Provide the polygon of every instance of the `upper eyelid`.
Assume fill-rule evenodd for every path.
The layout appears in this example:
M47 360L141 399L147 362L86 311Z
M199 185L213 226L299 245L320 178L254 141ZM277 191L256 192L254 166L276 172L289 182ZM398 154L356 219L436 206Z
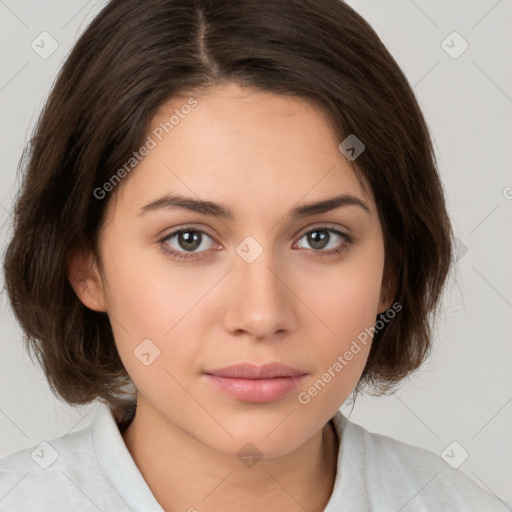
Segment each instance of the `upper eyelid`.
M310 232L315 230L319 230L323 229L323 230L336 232L338 234L348 237L349 235L348 234L344 232L344 228L341 228L337 226L331 225L329 223L325 224L320 224L305 228L304 230L299 230L299 232L294 236L300 236L301 237Z
M211 234L207 231L205 229L192 226L186 226L175 229L159 239L159 242L163 242L176 235L180 233L180 232L193 231L199 232L208 236L215 242L221 244L217 240L215 236Z

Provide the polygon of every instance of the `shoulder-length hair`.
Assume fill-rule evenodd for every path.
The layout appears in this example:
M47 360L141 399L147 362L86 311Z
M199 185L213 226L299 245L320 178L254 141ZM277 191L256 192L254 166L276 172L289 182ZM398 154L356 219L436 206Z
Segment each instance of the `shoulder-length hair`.
M119 419L127 409L126 395L133 401L133 385L118 355L107 313L89 310L77 298L68 280L66 260L76 250L97 252L98 237L108 200L100 200L94 192L140 147L150 122L160 106L170 98L230 81L278 94L300 97L321 108L335 128L341 142L352 133L365 144L365 150L352 164L358 178L364 177L375 197L385 240L385 279L396 284L395 300L401 307L401 312L375 333L369 357L357 389L366 384L384 393L423 363L431 348L431 324L450 267L453 237L428 127L405 75L369 24L350 7L339 0L112 0L103 8L76 43L61 70L20 163L24 181L15 202L13 236L6 250L4 268L6 287L14 312L24 332L26 347L34 351L48 379L52 390L69 404L83 404L99 398L110 404Z

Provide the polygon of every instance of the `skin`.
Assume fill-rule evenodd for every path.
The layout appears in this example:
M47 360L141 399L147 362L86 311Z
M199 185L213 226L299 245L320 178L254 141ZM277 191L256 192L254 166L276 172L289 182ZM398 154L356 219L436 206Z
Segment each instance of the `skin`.
M392 305L383 283L384 245L380 221L369 185L363 189L346 157L337 149L341 141L322 112L302 99L277 95L228 83L196 96L198 105L161 141L119 185L110 200L99 240L99 262L92 255L76 254L72 259L69 275L78 296L89 309L108 312L121 360L138 389L137 415L122 437L157 500L165 510L193 510L213 512L224 510L269 511L322 511L329 500L336 474L338 440L329 422L357 384L368 356L370 342L305 406L298 401L299 392L307 391L366 328L373 326L377 315ZM217 390L207 382L202 372L240 362L266 363L274 361L287 364L308 373L298 388L278 401L263 404L242 402ZM177 208L154 209L139 215L142 207L168 193L214 202L232 210L234 219L225 219ZM287 214L296 206L330 198L343 192L363 200L369 211L353 204L295 220ZM189 255L176 237L160 241L182 227L204 229L208 234L190 260L174 260L162 251L163 244ZM316 228L332 228L348 235L352 242L331 232L327 248L314 248L306 235ZM147 367L133 354L141 341L150 338L161 354ZM255 239L263 252L250 264L235 251L248 235ZM236 454L248 441L257 447L263 457L251 468L242 464ZM152 122L148 134L187 100L175 97L163 106ZM329 256L324 252L345 244L344 253Z

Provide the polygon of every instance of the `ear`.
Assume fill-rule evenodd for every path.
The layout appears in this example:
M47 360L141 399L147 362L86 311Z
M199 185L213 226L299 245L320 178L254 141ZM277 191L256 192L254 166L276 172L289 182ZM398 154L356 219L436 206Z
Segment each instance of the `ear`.
M66 258L67 266L67 274L71 285L80 301L87 307L92 310L102 312L106 311L106 304L103 283L95 257L91 252L78 249L70 252Z
M388 309L392 306L394 298L395 297L398 285L396 276L393 274L389 268L386 268L382 280L381 291L378 308L378 314L384 313Z

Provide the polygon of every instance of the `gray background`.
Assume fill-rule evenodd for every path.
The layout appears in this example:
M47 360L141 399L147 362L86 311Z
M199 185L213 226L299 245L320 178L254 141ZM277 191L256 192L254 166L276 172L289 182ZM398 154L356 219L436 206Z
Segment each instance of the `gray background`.
M405 72L416 93L432 133L458 245L458 262L446 291L442 314L435 332L435 346L431 360L391 397L359 399L349 417L371 430L461 461L466 451L469 456L459 467L482 487L512 504L512 375L511 368L512 268L512 178L511 167L512 59L511 1L352 0L348 2L370 22ZM22 151L59 68L77 38L105 1L23 0L0 0L1 51L0 94L1 115L0 208L1 243L4 248L11 233L10 215L17 184L15 171ZM0 298L1 329L0 358L0 456L82 428L90 422L99 404L71 408L53 397L42 373L24 351L21 332L13 317L3 289ZM43 59L30 45L39 44L41 52L51 50L51 40L39 34L46 31L59 44L55 52ZM469 46L460 56L466 40ZM457 444L444 451L455 440Z

